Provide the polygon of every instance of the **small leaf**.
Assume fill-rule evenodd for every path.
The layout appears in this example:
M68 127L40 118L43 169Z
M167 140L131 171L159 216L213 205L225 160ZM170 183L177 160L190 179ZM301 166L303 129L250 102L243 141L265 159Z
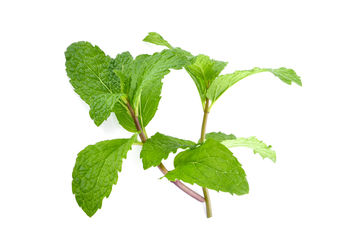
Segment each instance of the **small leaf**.
M293 69L282 68L277 69L263 68L255 68L251 70L247 70L237 71L231 74L222 75L215 79L210 86L207 92L207 98L214 102L230 87L236 83L244 78L256 73L265 72L270 72L272 73L284 82L290 85L293 81L300 86L303 86L299 76L298 76Z
M151 43L158 45L165 46L171 49L172 47L161 35L155 32L149 32L149 33L143 40L143 41Z
M131 116L130 112L128 110L127 106L124 102L120 100L120 102L116 103L114 108L113 111L115 113L119 123L122 127L128 131L133 133L137 132L137 130L135 126L135 124L132 117Z
M132 55L128 52L124 52L122 53L117 55L116 58L111 61L111 63L109 67L111 71L112 72L117 75L120 81L120 92L124 94L128 94L129 90L129 86L127 86L130 81L132 72L133 60L133 59Z
M127 157L127 153L131 148L137 137L136 134L129 139L118 139L99 142L94 145L89 145L79 153L76 162L73 172L72 190L75 195L78 204L89 217L93 216L98 209L102 207L102 200L110 195L113 185L117 183L118 177L118 172L121 172L122 164L122 160Z
M140 158L142 158L143 166L145 170L153 166L159 165L163 159L167 159L169 154L172 152L175 153L180 148L185 149L196 145L194 142L180 139L164 135L160 133L156 133L144 143L140 154Z
M194 63L186 67L187 71L195 83L198 91L200 95L203 107L206 99L206 94L207 90L211 84L211 83L220 73L224 69L228 62L217 61L212 59L205 55L199 55L194 58Z
M228 193L240 195L245 194L249 192L249 188L245 173L237 159L232 154L225 146L214 140L208 139L204 144L198 147L181 152L175 158L174 163L175 169L169 172L164 176L173 181L177 179L192 184L196 184L200 186L219 191L230 192Z
M210 132L212 133L208 133L205 135L205 139L211 139L215 140L219 142L221 142L225 140L229 140L236 139L236 136L232 134L228 134L230 135L220 132Z
M271 145L267 146L266 144L259 140L255 137L250 137L248 138L239 138L231 140L225 140L221 142L224 145L229 148L236 147L247 147L252 149L255 155L257 152L263 159L268 158L274 162L276 162L276 155L275 151L271 149Z

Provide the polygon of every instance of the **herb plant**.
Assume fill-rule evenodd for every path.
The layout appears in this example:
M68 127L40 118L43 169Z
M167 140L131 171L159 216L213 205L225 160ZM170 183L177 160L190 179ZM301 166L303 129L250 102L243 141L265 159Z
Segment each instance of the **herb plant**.
M88 216L92 217L101 206L104 198L109 196L113 185L117 183L118 175L122 169L122 162L133 145L143 145L140 155L144 169L157 166L167 179L187 194L197 200L206 204L207 217L212 217L212 212L208 189L239 195L248 194L249 188L245 173L240 163L228 148L237 147L248 147L263 158L268 158L275 162L276 154L271 147L254 137L245 138L219 132L206 133L206 126L210 110L221 95L230 87L242 79L256 73L265 72L270 72L281 80L289 85L293 82L301 86L300 78L293 69L281 68L276 69L266 68L254 68L250 70L237 71L231 74L219 75L228 62L214 60L203 54L195 56L180 48L174 48L157 33L150 32L144 41L163 46L167 48L151 55L143 54L134 58L129 52L124 52L113 58L107 55L98 47L92 45L88 42L77 42L70 45L65 53L67 74L75 91L90 107L89 115L97 126L101 125L111 114L115 113L120 125L133 134L127 138L102 141L88 146L78 154L73 171L72 189L78 204ZM172 69L185 69L193 80L197 88L203 108L203 119L199 142L184 140L158 133L148 138L145 128L155 115L161 97L162 79ZM180 149L184 150L177 154L174 160L174 169L169 172L161 162L169 157L170 152L176 153ZM183 182L200 185L203 190L203 196L189 188ZM141 142L137 140L138 135Z

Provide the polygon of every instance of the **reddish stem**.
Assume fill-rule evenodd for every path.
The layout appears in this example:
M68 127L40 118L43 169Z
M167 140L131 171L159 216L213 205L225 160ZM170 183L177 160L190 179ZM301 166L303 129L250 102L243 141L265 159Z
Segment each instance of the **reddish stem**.
M176 181L170 181L176 186L190 196L197 200L201 202L205 202L205 199L200 195L196 192L191 189L185 185L180 181L178 180L174 180ZM133 119L136 128L139 133L139 136L142 142L145 143L147 139L146 135L145 135L143 130L141 126L137 116L136 116L134 111L129 102L127 102L127 106L130 113ZM168 171L165 166L161 163L158 166L159 169L164 175L169 172Z

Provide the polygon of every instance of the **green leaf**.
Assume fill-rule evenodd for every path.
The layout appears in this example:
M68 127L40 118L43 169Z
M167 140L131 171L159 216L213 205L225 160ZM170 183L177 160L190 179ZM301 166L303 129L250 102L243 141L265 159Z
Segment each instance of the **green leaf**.
M167 159L170 152L176 153L179 148L184 149L197 145L194 142L180 139L161 134L162 133L156 133L144 143L141 151L140 156L142 159L144 169L147 169L153 166L159 165L163 159Z
M207 94L207 98L214 102L230 87L236 83L244 78L256 73L265 72L271 72L277 77L284 82L290 85L293 81L300 86L303 86L300 77L296 74L294 70L281 67L283 68L278 69L262 68L255 68L251 70L247 70L237 71L231 74L222 75L215 79L208 89Z
M232 154L225 146L214 140L208 139L204 144L196 148L187 150L180 153L175 157L174 163L175 169L169 172L164 176L173 181L177 179L182 180L191 184L196 184L200 186L219 191L230 192L228 193L240 195L245 194L249 192L249 188L245 173L237 159Z
M129 96L132 107L135 109L135 114L140 115L142 126L145 127L154 116L158 106L162 85L161 81L165 75L169 73L171 69L181 69L184 65L188 64L188 59L183 55L178 53L178 50L174 49L166 49L159 53L156 53L152 55L142 55L137 57L134 62L133 74L131 82Z
M104 120L106 120L111 112L114 104L116 103L120 96L120 85L119 80L116 75L112 74L110 70L110 66L112 59L108 56L97 46L93 46L88 42L78 42L70 45L65 53L66 61L66 72L75 91L86 103L90 105L90 116L98 127Z
M211 84L211 83L220 73L224 69L228 62L217 61L212 59L205 55L199 55L195 57L194 63L186 67L187 71L195 83L201 98L202 104L204 104L206 99L206 94L207 90Z
M140 122L143 129L155 115L161 97L162 81L163 77L170 72L170 69L181 69L184 65L189 63L187 56L176 48L163 50L162 52L151 55L144 54L137 56L133 61L131 55L121 55L116 68L112 69L114 73L118 78L124 98L120 100L120 102L116 104L114 110L121 125L129 131L136 132L135 126L127 107L127 102L129 102Z
M102 200L110 195L113 185L117 183L118 177L118 172L121 172L123 158L126 158L128 152L131 148L137 137L136 134L129 139L118 139L99 142L94 145L90 145L88 146L78 154L75 166L73 172L72 190L75 195L76 200L78 204L84 211L90 217L94 215L96 211L102 207Z
M232 134L228 134L230 135L220 132L210 132L212 133L208 133L205 135L205 139L211 139L215 140L219 142L221 142L225 140L229 140L236 139L236 136Z
M135 126L135 124L127 107L125 103L120 100L120 102L116 103L114 108L113 110L121 126L128 131L133 133L137 132L137 130Z
M115 113L120 125L127 130L131 132L137 132L134 122L128 109L126 104L126 100L130 91L130 86L133 72L134 62L132 55L128 52L124 52L118 55L113 61L110 67L112 72L117 76L120 81L120 85L122 94L125 99L120 99L118 103L115 104L113 111Z
M143 41L151 43L158 45L165 46L171 49L172 47L161 35L155 32L149 32L149 33L143 40Z
M247 138L240 138L229 140L225 140L221 142L224 145L229 148L236 147L247 147L252 149L255 155L257 152L264 160L264 158L268 158L270 159L274 162L276 162L276 155L275 151L271 149L271 145L267 146L266 144L259 140L255 137L251 137Z

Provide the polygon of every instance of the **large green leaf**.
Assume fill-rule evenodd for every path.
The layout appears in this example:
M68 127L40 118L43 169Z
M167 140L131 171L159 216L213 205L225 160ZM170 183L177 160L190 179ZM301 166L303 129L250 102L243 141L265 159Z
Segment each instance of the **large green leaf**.
M228 193L240 195L245 194L249 192L249 188L245 173L237 159L233 155L225 146L214 140L208 139L204 144L198 147L181 152L175 158L174 163L175 169L169 172L164 176L173 181L177 179L192 184L196 184L200 186L219 191L230 192Z
M127 153L131 148L132 145L135 141L137 136L136 134L129 139L118 139L99 142L94 145L89 145L79 153L76 162L73 172L72 190L75 195L77 202L87 215L91 217L98 209L102 207L102 200L110 195L113 185L117 183L118 177L118 172L121 172L123 158L126 158Z
M254 137L242 138L238 138L229 140L225 140L221 142L224 145L229 148L236 147L247 147L252 149L255 155L257 152L264 160L264 158L268 158L270 159L274 162L276 162L276 155L275 151L270 148L273 146L269 145L269 146L264 143L253 136Z
M118 100L120 96L120 85L119 80L116 76L112 74L109 67L112 61L110 57L104 54L104 53L98 46L93 46L88 42L77 42L70 45L65 52L66 62L66 72L75 91L86 103L90 105L90 115L94 122L98 126L111 115L110 114L114 105Z
M284 82L290 85L294 82L302 87L302 83L300 77L296 74L294 70L281 67L283 68L278 69L262 68L254 68L251 70L247 70L237 71L231 74L222 75L215 79L210 86L207 92L207 96L213 103L230 87L236 83L244 78L256 73L265 72L271 72L277 77Z
M133 109L140 122L142 127L144 127L149 123L156 113L161 96L160 96L163 83L162 82L163 77L170 72L170 69L180 69L189 62L188 58L182 53L179 53L178 49L166 49L159 53L156 53L152 55L143 54L138 56L133 61L131 56L125 55L121 55L121 56L113 71L120 81L121 91L122 89L123 97L115 106L114 111L121 125L129 131L136 132L135 126L127 105L128 102ZM115 61L117 62L118 57Z
M169 154L172 152L175 153L180 148L185 149L196 145L194 142L180 139L164 135L160 133L156 133L144 143L141 151L140 156L142 159L144 169L150 168L150 167L159 165L163 159L167 159Z

